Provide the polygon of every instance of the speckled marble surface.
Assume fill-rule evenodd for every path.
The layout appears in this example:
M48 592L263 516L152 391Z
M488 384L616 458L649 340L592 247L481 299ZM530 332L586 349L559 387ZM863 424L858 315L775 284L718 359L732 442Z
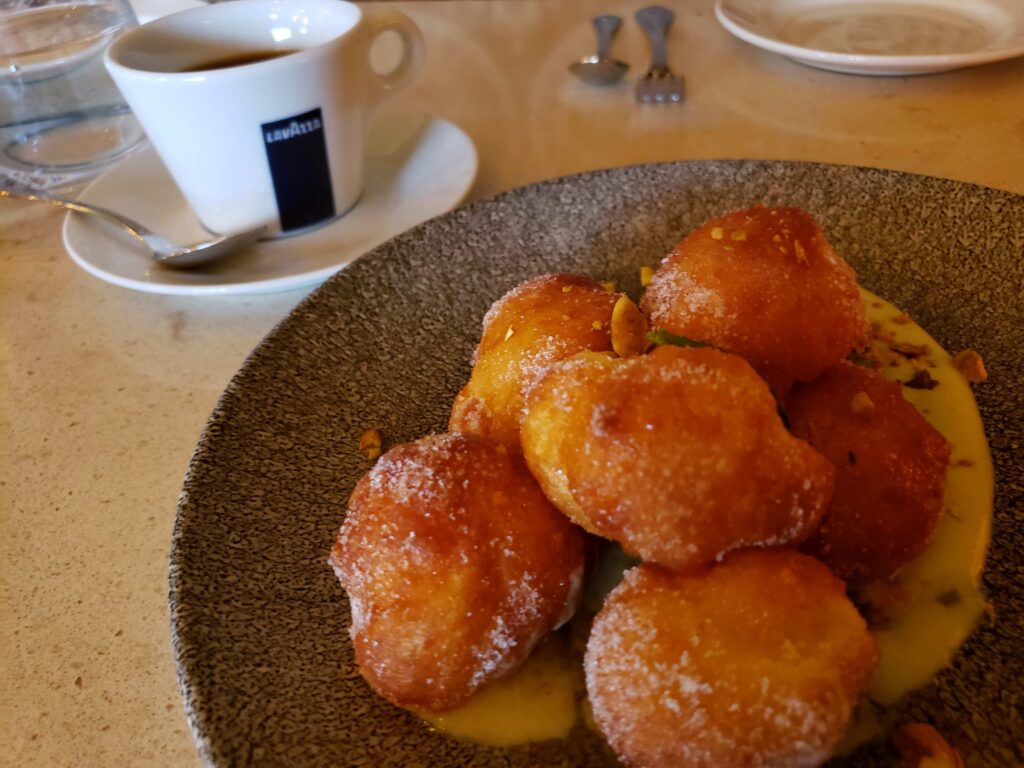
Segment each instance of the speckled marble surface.
M364 429L379 427L390 445L444 430L451 400L468 375L468 362L485 308L512 286L533 275L568 270L615 282L636 296L639 266L655 263L692 228L717 213L757 202L805 207L818 217L835 248L857 269L861 283L905 309L949 350L975 347L989 364L991 379L977 394L990 435L998 488L994 536L985 582L999 620L979 630L940 681L901 704L908 717L929 721L965 750L969 765L1001 767L1024 757L1019 693L1011 689L1024 675L1020 540L1024 517L1012 500L1021 492L1014 449L1020 438L1019 396L1013 371L1024 368L1021 342L1024 224L1024 197L931 178L837 166L747 162L694 162L625 168L549 182L468 207L409 232L370 254L318 290L258 347L223 395L197 451L185 486L171 556L172 632L190 717L204 757L214 765L332 766L341 754L354 765L615 765L598 738L581 730L577 739L502 751L453 742L375 696L357 675L347 634L348 603L324 561L351 489L368 464L356 445ZM842 765L888 765L893 761L883 745L858 751Z
M177 691L167 615L167 556L178 495L190 455L216 401L250 349L304 297L295 293L257 297L191 299L145 296L104 284L82 272L62 253L57 213L0 202L0 451L0 670L0 766L195 766L199 762ZM564 65L593 47L589 16L612 11L627 18L646 2L515 0L460 1L443 3L393 3L420 23L430 54L420 79L401 95L403 106L439 112L464 128L481 150L476 199L544 178L630 163L716 157L772 158L850 163L924 173L1024 193L1024 60L926 78L865 79L810 70L737 42L715 25L709 0L671 5L678 15L669 46L670 63L688 79L688 101L682 108L635 109L628 83L610 91L587 89L570 78ZM646 65L646 46L634 24L626 23L612 50L636 71ZM992 293L982 295L952 345L986 336ZM949 247L967 269L984 270L968 254L972 244L953 231ZM1007 421L992 437L1019 452L1020 426ZM892 298L909 303L927 296L928 287L906 283ZM1021 589L1021 572L991 574L1000 589ZM950 320L940 305L921 320L928 326ZM462 302L465 295L435 278L442 296ZM1002 486L1005 500L1020 499L1019 486ZM940 278L957 287L959 275L945 272Z

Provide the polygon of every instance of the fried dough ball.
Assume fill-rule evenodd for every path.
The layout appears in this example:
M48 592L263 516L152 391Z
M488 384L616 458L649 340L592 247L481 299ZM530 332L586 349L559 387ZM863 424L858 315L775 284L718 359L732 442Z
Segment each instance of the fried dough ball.
M647 563L631 570L611 594L595 619L585 655L586 685L597 725L625 764L647 768L721 766L816 766L825 761L845 729L858 696L866 687L877 663L877 649L863 619L846 596L844 584L817 561L791 550L737 552L706 571L686 576Z
M742 358L710 348L683 348L664 346L647 355L618 360L587 352L556 366L535 390L520 434L526 460L550 500L569 517L592 533L616 540L630 553L679 570L710 563L725 553L746 546L772 546L802 541L817 525L831 495L834 470L825 458L786 431L767 385Z
M397 706L439 711L457 705L486 683L506 674L525 659L542 636L570 618L578 602L583 570L583 534L552 507L530 475L519 454L479 435L434 435L390 449L357 484L350 499L348 512L331 553L330 563L349 596L352 614L351 634L360 673L375 690Z
M867 320L852 268L834 252L814 218L802 209L755 207L712 219L693 232L662 262L640 304L655 326L692 339L705 341L746 358L777 392L785 392L795 380L811 381L826 367L841 360L866 337Z
M922 552L929 543L942 512L945 478L951 446L902 395L901 386L872 370L844 362L825 371L814 383L797 385L785 399L792 432L812 444L834 464L837 470L835 492L818 531L803 545L806 551L820 558L845 580L865 581L888 576Z
M609 292L587 277L565 274L552 274L534 278L516 287L492 305L484 317L482 337L474 355L471 379L455 398L449 424L450 431L470 432L489 436L510 447L519 448L519 430L527 394L553 364L584 350L605 351L612 349L609 329L613 308L621 294Z

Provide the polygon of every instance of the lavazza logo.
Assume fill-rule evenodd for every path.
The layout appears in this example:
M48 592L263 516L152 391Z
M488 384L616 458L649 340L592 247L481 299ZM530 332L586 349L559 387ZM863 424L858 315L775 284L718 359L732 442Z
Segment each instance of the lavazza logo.
M318 116L308 120L293 120L285 126L266 131L265 134L265 142L268 144L291 139L298 136L322 129L322 122Z

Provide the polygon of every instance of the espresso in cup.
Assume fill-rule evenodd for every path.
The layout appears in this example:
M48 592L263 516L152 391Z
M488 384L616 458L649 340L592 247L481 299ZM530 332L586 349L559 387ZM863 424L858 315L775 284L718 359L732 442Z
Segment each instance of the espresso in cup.
M250 64L270 59L297 53L298 49L293 50L278 50L258 51L235 54L190 66L180 71L187 72L194 72L228 68Z
M363 13L358 6L340 0L233 0L164 17L124 35L106 53L106 65L186 199L206 228L221 235L265 225L271 234L294 234L341 216L357 202L364 186L364 120L374 104L408 80L422 60L423 46L417 27L405 16L389 9ZM388 74L375 74L369 64L369 46L376 37L389 29L398 32L404 47L399 65Z

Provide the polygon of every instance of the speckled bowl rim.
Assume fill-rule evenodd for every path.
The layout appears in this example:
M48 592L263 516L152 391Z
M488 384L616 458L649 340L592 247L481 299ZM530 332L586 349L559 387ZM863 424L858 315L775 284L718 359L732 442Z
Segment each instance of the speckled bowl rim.
M216 696L204 687L197 664L204 651L194 632L188 631L187 600L181 585L190 578L186 554L191 543L187 529L190 518L198 514L196 496L203 477L214 467L233 408L246 396L254 371L268 363L264 353L283 342L293 330L314 320L326 296L344 293L352 280L359 280L359 272L395 260L395 253L412 247L424 234L455 217L485 216L526 195L556 195L568 188L617 182L621 176L655 174L663 170L690 168L713 175L731 174L735 169L755 173L795 173L826 178L849 176L908 185L910 199L919 186L937 186L950 194L979 199L979 214L992 209L994 199L1012 214L1007 226L1013 244L1024 238L1024 198L1013 193L932 177L853 166L780 161L710 160L642 165L605 169L546 181L514 189L487 200L476 202L416 227L367 253L303 300L250 354L222 395L192 457L180 499L171 548L169 595L172 640L179 682L189 720L202 759L210 765L277 764L252 741L248 750L239 751L224 734L233 727L216 723L216 713L210 710ZM993 441L998 487L996 536L1001 528L1024 529L1024 514L1010 506L1013 498L1020 499L1020 481L1007 483L1007 466L1012 467L1011 447L1020 439L1022 427L1017 394L993 393L990 408L985 407L989 392L983 389L979 394L979 405L998 414L1006 440ZM1001 620L1018 639L1024 626L1021 609L1021 562L1010 562L994 586L986 573L989 591L998 589L1008 607ZM1005 262L1007 280L1022 286L1020 260ZM1018 291L1015 299L1002 309L1011 317L1024 317L1024 304ZM1021 370L1020 344L1001 367ZM1003 652L999 657L1013 673L1022 668L1021 660ZM369 764L352 743L353 753L345 754L350 764ZM869 764L885 764L884 751L870 756ZM909 712L929 714L928 707L910 706ZM330 764L316 760L299 760L295 765ZM501 764L524 765L514 757ZM972 733L983 736L986 728L973 728ZM900 303L913 314L917 307ZM934 332L935 326L923 321L925 328ZM965 651L973 654L974 639ZM986 427L994 428L986 413ZM983 642L980 652L991 652ZM900 300L882 291L887 298ZM479 764L496 764L491 760Z

